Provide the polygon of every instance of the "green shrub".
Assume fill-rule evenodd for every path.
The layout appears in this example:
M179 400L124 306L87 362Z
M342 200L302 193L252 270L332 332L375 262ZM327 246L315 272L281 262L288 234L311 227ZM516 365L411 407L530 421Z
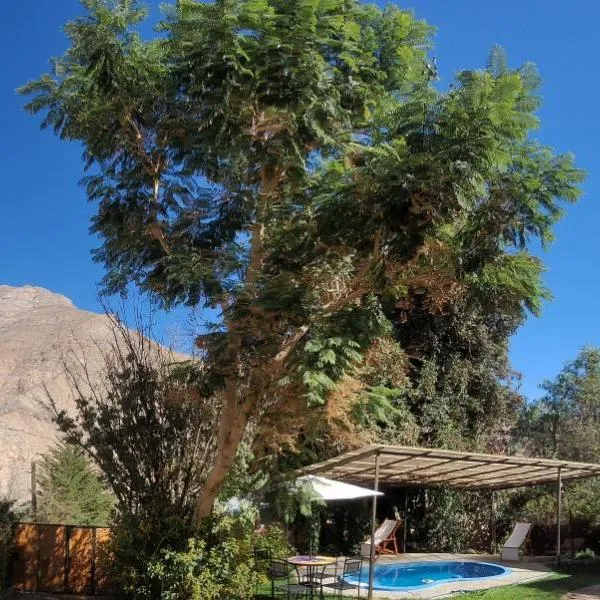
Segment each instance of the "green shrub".
M205 520L200 531L193 537L172 537L164 544L152 550L152 546L142 541L143 533L135 530L134 523L122 522L114 537L115 581L120 597L138 600L248 600L252 598L258 586L267 581L255 561L254 548L268 549L275 556L285 556L292 552L280 528L272 527L257 532L254 528L255 521L250 514L245 513L235 517L219 514Z
M103 548L104 568L108 579L118 598L128 599L137 598L146 598L154 600L160 598L160 589L153 595L148 591L151 587L148 582L148 565L159 557L165 550L182 551L186 550L186 542L193 534L188 520L175 514L159 519L141 519L135 514L123 512L116 517L111 527L112 535L107 545ZM140 588L145 591L142 595L137 593Z
M0 500L0 591L5 591L8 587L9 568L14 550L13 543L14 525L16 520L16 516L13 512L13 503L7 500Z
M148 576L150 587L146 590L138 590L140 598L167 600L248 600L252 598L260 579L254 568L252 548L246 548L245 540L229 539L208 550L204 540L189 539L186 551L163 551L160 557L148 565ZM159 596L155 594L160 589Z
M289 544L283 531L280 527L274 526L269 526L260 531L255 533L254 542L256 548L268 550L273 558L281 558L291 556L295 551L293 547Z
M577 560L586 560L595 559L596 557L596 553L592 550L587 548L584 550L579 551L575 554L574 558Z

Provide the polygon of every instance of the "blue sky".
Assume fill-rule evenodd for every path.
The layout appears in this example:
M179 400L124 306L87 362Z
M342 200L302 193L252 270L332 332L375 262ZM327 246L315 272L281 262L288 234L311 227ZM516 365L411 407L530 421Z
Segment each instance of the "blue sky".
M412 0L398 4L438 27L434 52L444 87L457 70L482 66L493 44L505 46L513 66L529 60L537 64L543 78L540 141L558 150L575 152L578 165L588 172L584 198L576 207L570 207L566 219L556 228L557 240L543 258L547 266L546 282L555 299L546 305L541 319L531 318L510 343L514 367L524 374L522 390L529 398L538 396L537 385L545 378L553 376L586 343L600 344L600 252L597 231L600 220L600 168L596 146L600 137L597 29L600 18L600 1L578 0L568 3L551 0ZM0 41L4 64L0 78L0 112L2 139L2 232L0 236L0 284L36 284L67 295L82 309L99 310L96 285L102 276L102 268L92 263L89 252L97 243L88 235L88 221L92 212L78 183L82 172L79 147L59 142L50 132L40 133L37 121L22 111L23 100L14 91L18 86L48 70L48 57L62 53L67 46L61 26L80 10L78 0L21 0L4 5ZM172 318L164 315L160 320L161 327L168 328ZM157 13L158 0L148 0Z

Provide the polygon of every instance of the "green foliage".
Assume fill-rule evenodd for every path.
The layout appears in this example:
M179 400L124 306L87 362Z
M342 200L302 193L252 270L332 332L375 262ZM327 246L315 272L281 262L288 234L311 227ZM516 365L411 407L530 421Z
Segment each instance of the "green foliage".
M584 347L575 359L567 363L554 379L546 381L541 386L544 394L541 398L524 406L513 434L513 449L534 456L589 462L599 462L600 455L600 349L593 347ZM569 520L583 522L591 531L600 524L600 482L597 478L569 483L563 487L563 513ZM555 490L551 488L514 493L510 500L512 508L525 518L542 525L555 524L557 506ZM597 532L588 541L596 543Z
M293 523L297 518L302 517L316 521L321 509L325 504L323 500L316 496L312 485L296 480L273 487L267 490L267 498L275 509L276 514L279 519L288 525Z
M266 582L266 577L254 560L254 550L258 548L269 551L273 556L289 556L292 551L280 529L271 527L255 532L255 515L252 511L235 518L218 513L203 522L201 530L192 538L181 537L176 544L165 545L154 554L135 564L131 563L125 575L121 577L121 592L124 597L139 600L240 600L253 598L258 584Z
M441 488L437 489L427 489L413 495L411 499L413 506L410 511L412 518L411 525L415 530L411 538L416 547L423 551L466 552L474 548L481 549L489 540L489 496L482 494Z
M270 553L270 555L276 558L288 557L294 555L294 548L290 545L284 532L279 526L269 526L262 529L256 533L255 542L255 548L266 550Z
M133 31L141 16L139 11L123 9L122 2L87 2L88 15L71 22L66 29L73 47L56 63L54 73L24 87L22 92L33 97L27 108L33 112L46 111L45 126L52 127L65 139L83 141L89 162L97 162L102 174L87 179L89 196L101 206L93 228L107 240L97 257L110 269L105 282L109 290L121 288L130 277L167 299L196 303L203 297L216 303L233 269L239 268L237 234L247 230L258 200L253 192L257 166L274 160L287 166L291 177L303 177L304 162L315 145L330 154L355 126L362 126L378 96L421 76L419 70L430 29L405 12L394 9L385 14L352 1L318 2L245 1L204 3L188 0L175 4L162 28L169 34L166 41L143 42ZM144 230L156 218L164 232L181 240L167 257L160 258L160 240L145 236ZM227 189L196 191L194 170ZM188 219L200 209L204 226L197 227ZM218 243L219 251L210 256L202 248ZM160 181L158 196L154 198L154 177Z
M525 440L524 446L527 451L535 455L570 460L594 462L600 458L600 348L587 347L582 349L576 359L566 364L554 380L545 381L542 385L545 395L539 400L528 405L523 411L517 435L517 440Z
M61 524L106 526L109 522L114 500L101 477L81 448L67 444L60 444L53 448L42 458L38 479L37 520L41 522Z
M566 522L576 521L587 524L587 528L600 526L600 504L597 497L600 492L600 483L596 478L579 482L574 482L564 486L563 493L563 517ZM510 511L526 521L546 526L554 526L556 522L557 503L556 498L556 490L552 487L515 492L511 495L510 504Z
M586 550L579 551L575 554L574 558L577 560L588 560L595 559L596 555L594 551L590 549L584 549Z
M147 537L138 549L142 553L142 546L152 553L155 546L190 527L195 491L201 483L209 460L215 424L215 410L198 395L198 389L189 382L194 365L184 365L168 352L152 343L143 335L129 331L119 321L113 321L115 344L105 356L103 385L90 389L86 384L85 375L70 373L75 396L76 411L73 416L59 411L56 421L68 440L85 447L101 470L115 498L120 520L137 519L140 532Z
M307 398L310 403L321 404L325 401L328 393L337 387L336 383L346 372L351 371L352 367L360 363L362 359L362 354L358 352L359 344L350 339L343 339L338 337L322 340L310 340L305 346L304 350L309 357L303 370L303 382L307 389Z
M94 257L106 267L105 291L125 292L131 281L169 306L181 304L222 309L217 326L198 339L204 363L195 380L201 399L224 414L205 485L197 488L204 514L223 485L241 442L261 437L261 421L305 412L323 406L348 378L364 378L366 391L352 408L361 428L385 439L503 451L509 444L508 433L519 408L507 355L508 340L530 313L538 314L548 294L541 282L543 266L529 248L548 243L565 204L577 200L583 176L569 155L559 155L531 141L537 120L539 77L531 64L511 69L503 52L495 48L485 69L462 71L447 92L434 87L435 69L427 60L432 28L395 6L384 10L352 0L180 0L168 8L159 38L146 42L135 32L143 15L134 1L87 0L87 13L66 26L71 48L55 62L54 72L23 87L30 112L44 114L43 125L82 145L90 174L85 180L87 195L97 208L91 226L102 242ZM379 381L366 372L369 353L381 338L391 338L405 354L405 381ZM324 453L331 448L321 422L314 420ZM302 422L295 433L301 441L313 444Z
M14 547L14 524L18 521L17 516L13 510L13 502L6 500L0 500L0 592L10 591L9 578L11 571Z
M330 555L359 556L361 551L361 544L370 533L371 515L369 502L362 502L334 503L328 506L323 518L325 522L322 529L320 551Z
M414 445L418 438L420 431L415 418L406 402L406 390L380 386L372 388L357 398L354 407L354 419L360 429L368 431L373 434L379 443L386 444Z
M126 592L129 597L141 600L238 600L251 599L261 578L254 562L254 549L260 541L262 548L272 540L279 543L281 536L272 532L258 540L256 535L250 527L236 519L221 516L210 520L204 524L198 538L189 539L182 549L163 549L149 561L129 584Z
M571 519L580 519L596 527L600 526L600 481L596 478L572 483L567 486L563 493L563 501L565 510Z
M256 467L255 455L247 442L242 442L237 453L236 460L225 481L219 495L220 501L226 501L231 498L243 498L254 494L265 487L268 483L268 474Z
M169 351L150 342L143 329L135 332L126 329L120 321L113 320L114 345L104 355L103 384L93 387L87 385L91 379L87 373L68 371L75 396L76 410L74 414L57 413L56 421L67 439L84 447L101 470L115 498L115 515L111 522L112 532L109 548L111 558L107 566L112 581L130 598L140 573L147 567L148 561L166 549L182 550L181 544L195 533L192 518L195 499L212 456L215 424L215 407L200 397L195 383L195 367L193 362L180 363Z

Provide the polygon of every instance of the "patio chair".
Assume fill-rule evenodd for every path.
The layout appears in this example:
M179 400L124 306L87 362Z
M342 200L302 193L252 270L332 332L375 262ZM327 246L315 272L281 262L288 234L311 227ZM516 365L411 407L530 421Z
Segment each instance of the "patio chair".
M293 581L291 575L296 570L283 559L270 559L269 576L271 580L271 598L280 598L295 599L299 598L310 597L311 593L311 587L305 583L300 582L299 580Z
M356 598L360 598L361 586L361 580L363 559L360 557L350 557L345 559L341 573L337 576L336 576L332 582L322 583L321 590L327 589L333 592L334 596L337 595L347 597L349 596L343 592L350 590L356 590L357 594ZM345 578L350 575L356 575L358 572L358 586L345 581Z
M254 559L258 571L268 576L271 584L271 594L260 594L257 589L255 592L255 600L266 600L274 597L274 580L271 576L271 569L272 553L270 549L258 548L254 548Z
M339 557L334 564L328 565L324 567L322 571L318 572L312 572L311 578L314 582L318 582L321 584L327 580L336 580L338 576L339 572L341 572L341 566L343 566L344 561L343 557Z
M512 561L516 561L520 560L520 550L526 541L528 537L531 527L531 523L519 522L515 526L511 534L504 544L501 555L501 560Z
M403 521L399 519L385 519L375 533L374 537L376 554L399 554L396 538L396 532L402 525ZM365 558L370 557L371 547L371 537L361 544L361 556ZM392 549L389 548L391 544Z

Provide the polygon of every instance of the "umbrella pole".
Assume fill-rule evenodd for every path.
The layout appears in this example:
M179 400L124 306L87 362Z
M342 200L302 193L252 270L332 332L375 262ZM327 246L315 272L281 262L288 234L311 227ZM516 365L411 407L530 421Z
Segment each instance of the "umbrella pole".
M311 511L309 526L309 558L313 559L312 558L313 554L313 540L315 525L315 518L314 511L312 508Z
M374 495L372 499L371 539L369 565L368 600L372 600L373 596L374 572L376 551L375 540L376 525L377 503L377 495ZM375 458L375 468L374 491L378 492L379 482L380 453L376 451Z

